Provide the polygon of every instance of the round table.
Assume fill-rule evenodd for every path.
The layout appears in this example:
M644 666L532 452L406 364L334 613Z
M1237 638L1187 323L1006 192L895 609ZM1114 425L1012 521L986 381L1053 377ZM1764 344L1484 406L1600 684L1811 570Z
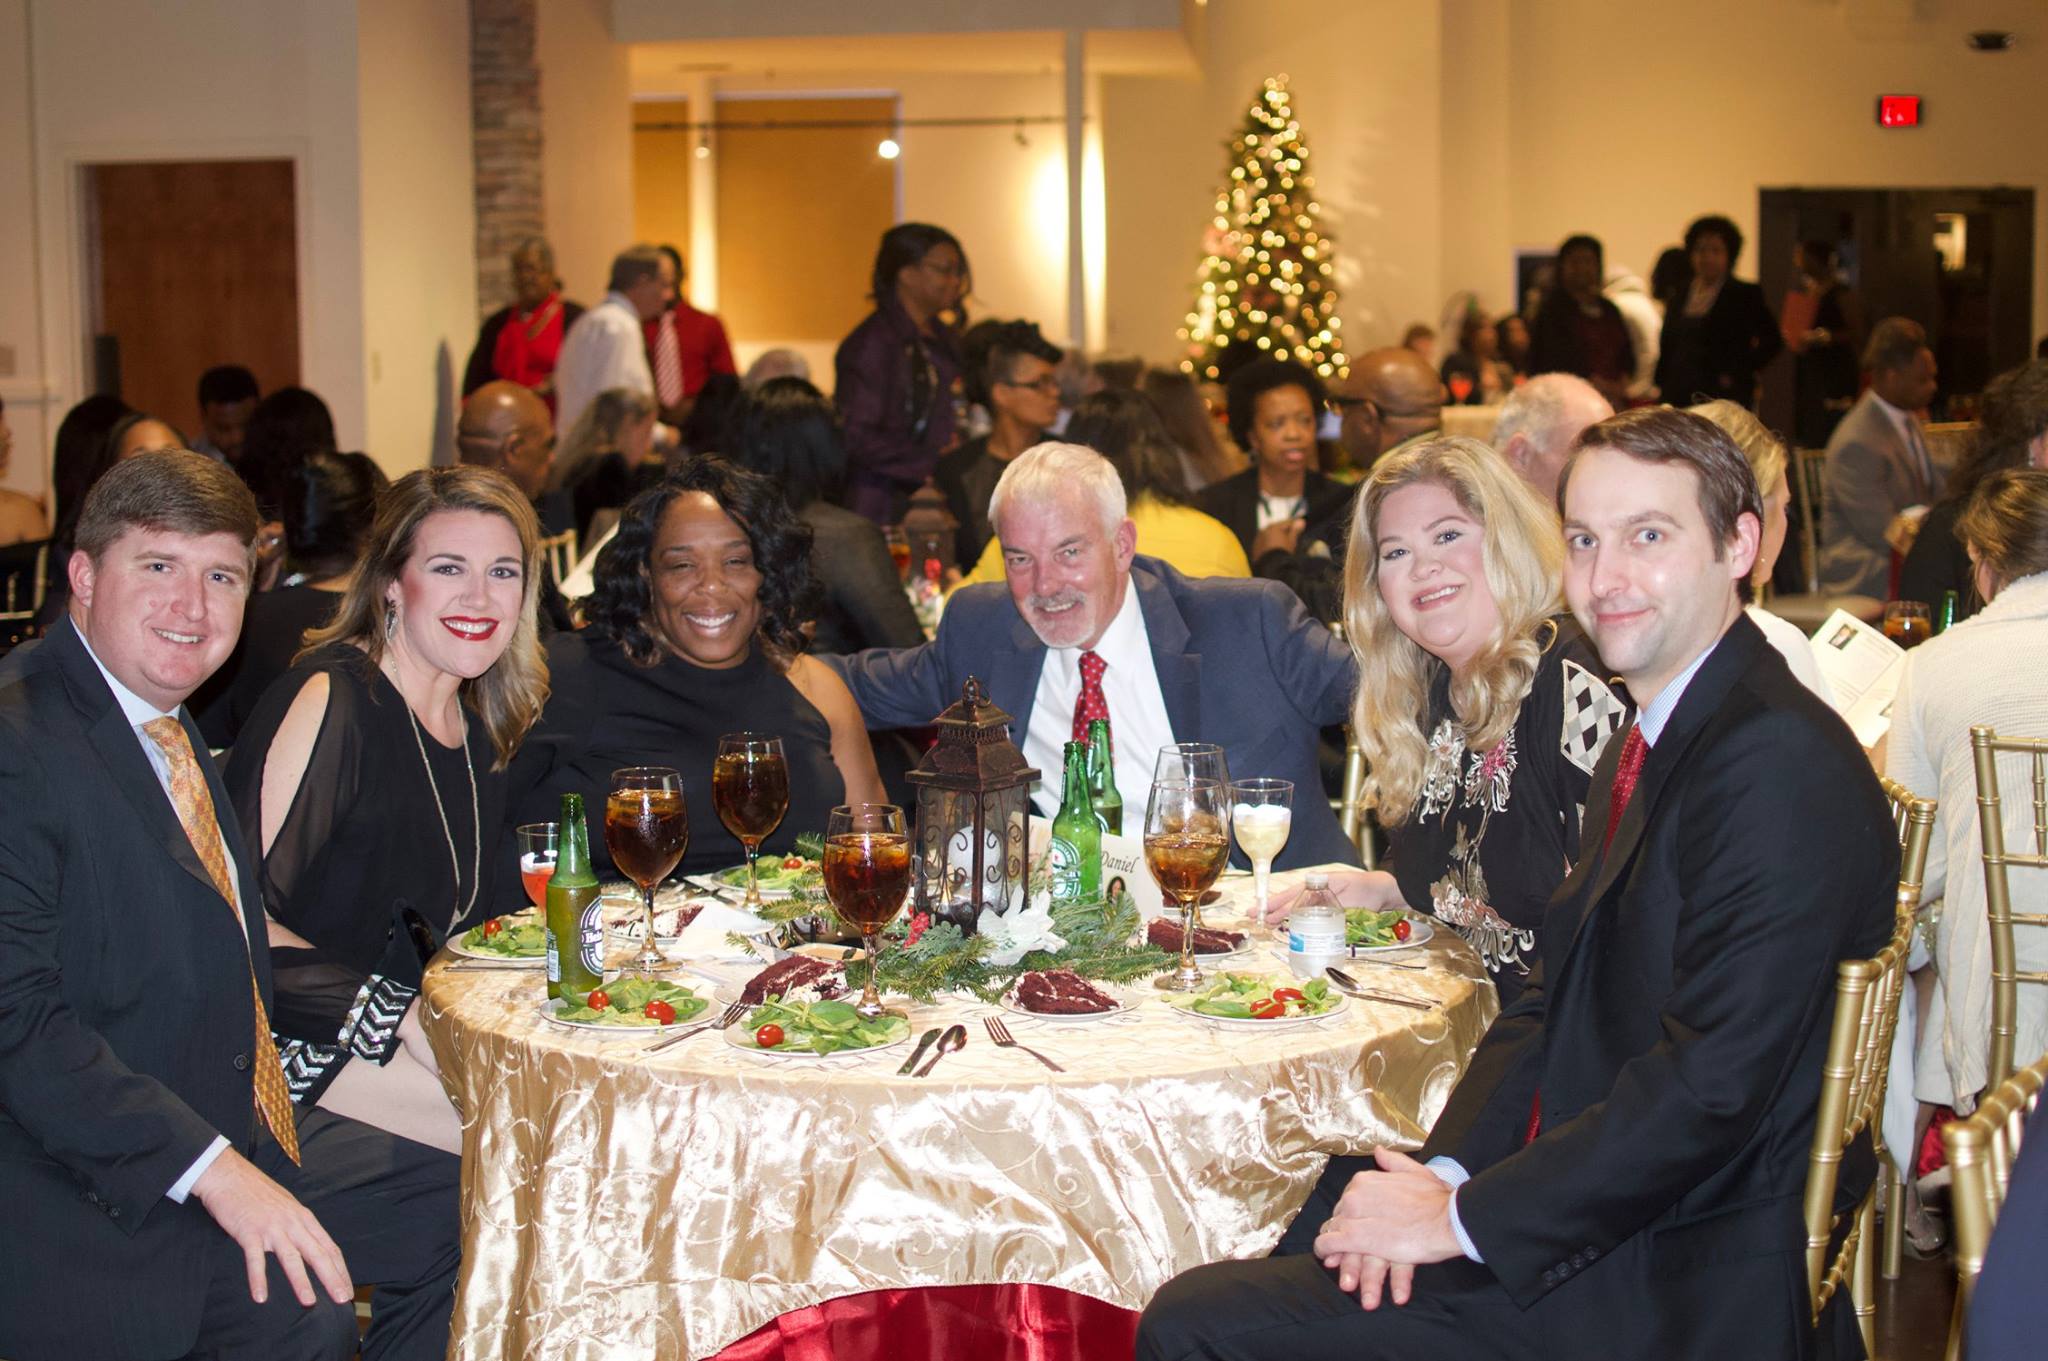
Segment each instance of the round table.
M1434 1000L1427 1012L1354 999L1336 1016L1263 1032L1220 1028L1169 1009L1154 995L1118 1019L1063 1023L1020 1018L968 999L909 1006L913 1031L964 1020L971 1042L924 1079L896 1075L909 1049L808 1060L743 1051L711 1031L650 1055L650 1036L575 1031L543 1019L540 971L434 964L424 981L422 1017L464 1121L462 1267L454 1330L456 1358L706 1357L787 1312L859 1292L937 1285L1039 1283L1138 1310L1169 1277L1201 1263L1269 1252L1331 1155L1419 1144L1498 1006L1477 955L1441 925L1430 942L1399 957L1428 965L1421 973L1358 965L1363 983ZM980 1018L1002 1013L1016 1038L1065 1066L1064 1075L990 1042ZM1250 962L1277 973L1286 965L1268 954Z

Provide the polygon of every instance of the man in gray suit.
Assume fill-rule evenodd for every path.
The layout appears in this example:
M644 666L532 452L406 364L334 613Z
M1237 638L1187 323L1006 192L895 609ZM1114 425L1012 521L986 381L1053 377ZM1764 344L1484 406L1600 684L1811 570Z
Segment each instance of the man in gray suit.
M1892 316L1875 326L1862 361L1872 374L1871 385L1837 427L1827 446L1825 499L1819 569L1821 590L1828 594L1859 594L1882 599L1888 596L1891 545L1886 532L1903 510L1931 505L1940 493L1942 476L1932 463L1917 415L1932 399L1936 390L1937 366L1922 326L1908 319Z
M1222 745L1232 777L1276 776L1295 783L1292 835L1278 863L1284 866L1358 860L1322 793L1317 758L1319 729L1344 721L1357 676L1349 649L1276 581L1189 578L1158 559L1136 555L1136 533L1117 474L1102 455L1078 445L1045 443L1026 451L1007 466L991 498L990 519L1003 545L1008 591L989 583L964 588L949 599L936 639L917 647L824 658L847 681L871 729L924 725L959 697L969 675L980 677L992 702L1011 715L1013 736L1042 777L1035 799L1046 817L1058 809L1063 743L1082 734L1089 716L1106 716L1111 723L1118 788L1132 814L1124 833L1137 834L1160 746L1194 740Z

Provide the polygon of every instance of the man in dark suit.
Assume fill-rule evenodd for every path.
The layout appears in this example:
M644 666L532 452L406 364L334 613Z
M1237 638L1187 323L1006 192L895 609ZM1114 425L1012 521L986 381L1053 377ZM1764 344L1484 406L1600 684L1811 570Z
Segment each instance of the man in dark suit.
M1100 454L1077 445L1038 445L1010 463L992 495L991 515L1004 548L1007 591L990 584L965 587L949 598L936 639L919 647L826 658L848 683L871 729L924 725L959 697L969 675L980 677L992 701L1011 716L1013 737L1042 775L1036 800L1047 817L1058 809L1062 744L1084 732L1088 716L1106 716L1111 721L1118 789L1133 814L1125 834L1137 834L1159 747L1182 740L1219 743L1234 777L1270 776L1296 784L1292 831L1281 866L1357 860L1321 792L1316 747L1318 729L1345 719L1356 671L1347 647L1276 583L1235 579L1188 579L1162 561L1135 555L1135 531L1116 472Z
M1796 680L1740 608L1760 535L1760 496L1738 449L1703 418L1658 407L1618 415L1586 431L1563 482L1569 604L1640 704L1638 724L1603 759L1585 815L1604 848L1583 858L1553 900L1542 959L1521 997L1489 1029L1420 1154L1335 1159L1273 1258L1199 1268L1163 1288L1140 1325L1143 1357L1807 1357L1816 1351L1807 1298L1801 1202L1838 960L1876 951L1888 935L1898 852L1885 801L1848 728ZM1854 1320L1839 1308L1829 1342L1855 1348ZM1842 1188L1854 1196L1875 1172L1867 1151Z
M1877 323L1863 361L1871 373L1871 386L1840 421L1828 443L1819 569L1822 591L1831 594L1859 594L1882 599L1889 597L1892 523L1908 507L1929 507L1940 497L1943 478L1932 461L1917 414L1931 402L1937 390L1937 365L1922 327L1907 318L1891 317Z
M294 1113L267 1025L271 980L255 849L243 843L221 783L183 701L234 647L250 580L258 516L252 496L226 467L188 451L159 451L117 465L86 498L69 567L70 615L46 638L0 663L0 1002L0 1203L7 1205L9 1247L0 1270L0 1354L15 1360L136 1357L339 1358L356 1352L352 1276L379 1284L365 1358L439 1358L446 1348L457 1247L457 1159L319 1110Z

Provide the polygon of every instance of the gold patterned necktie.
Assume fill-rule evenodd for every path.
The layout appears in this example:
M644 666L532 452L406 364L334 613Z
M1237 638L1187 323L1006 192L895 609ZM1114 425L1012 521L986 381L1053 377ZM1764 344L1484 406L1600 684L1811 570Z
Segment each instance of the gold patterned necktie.
M171 797L178 819L213 883L242 925L211 793L184 727L175 717L166 716L150 720L142 726L167 761ZM301 1158L289 1093L251 962L250 975L254 1005L255 1048L253 1053L255 1105L279 1145L296 1165Z

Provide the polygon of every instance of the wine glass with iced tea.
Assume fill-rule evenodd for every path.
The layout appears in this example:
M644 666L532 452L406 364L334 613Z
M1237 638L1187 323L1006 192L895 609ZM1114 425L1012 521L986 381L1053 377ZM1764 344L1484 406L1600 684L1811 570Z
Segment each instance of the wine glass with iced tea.
M713 773L713 803L723 825L742 842L746 856L748 879L745 906L757 909L762 903L758 887L757 864L760 845L784 819L789 799L788 773L781 738L750 732L740 732L721 735Z
M634 972L651 977L670 965L655 943L654 900L656 887L679 864L687 848L689 828L680 772L670 767L644 766L615 769L606 803L604 827L606 845L616 868L641 889L645 914L645 932L640 950L629 963Z
M834 808L829 815L822 864L826 893L838 917L862 936L868 964L867 981L856 1010L869 1020L890 1013L882 1004L877 983L879 968L879 933L901 910L910 884L912 861L902 808L891 804L859 803Z
M1154 781L1148 802L1144 832L1146 865L1163 893L1179 909L1182 919L1182 948L1178 970L1159 979L1156 986L1168 991L1193 992L1207 981L1193 958L1196 904L1218 878L1228 860L1230 841L1230 806L1227 786L1215 780Z

